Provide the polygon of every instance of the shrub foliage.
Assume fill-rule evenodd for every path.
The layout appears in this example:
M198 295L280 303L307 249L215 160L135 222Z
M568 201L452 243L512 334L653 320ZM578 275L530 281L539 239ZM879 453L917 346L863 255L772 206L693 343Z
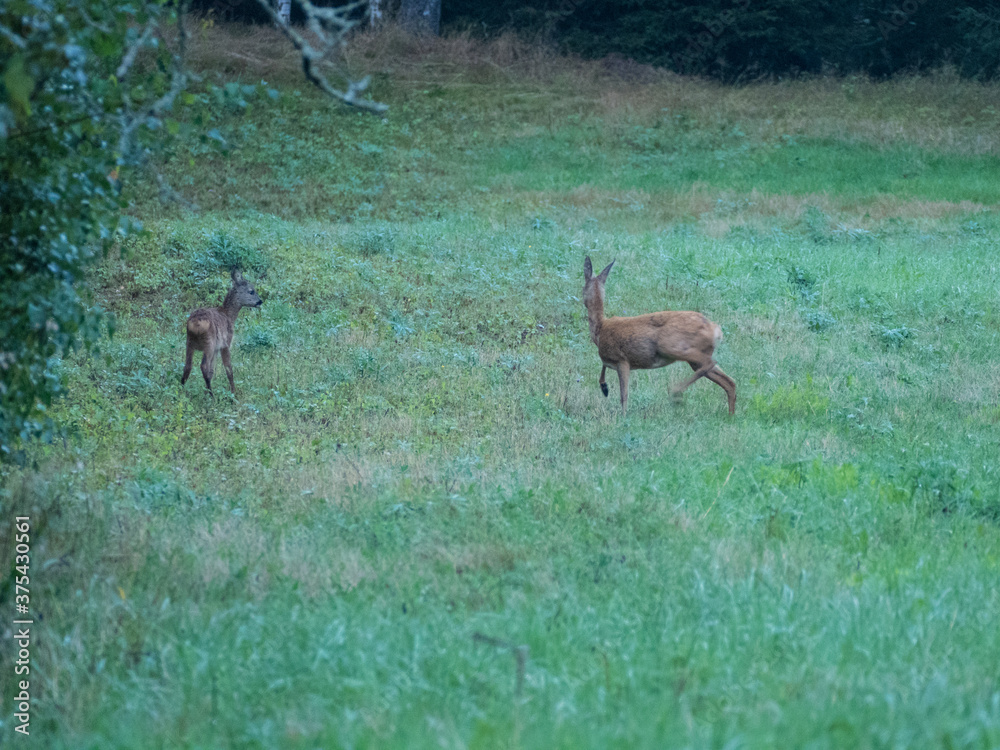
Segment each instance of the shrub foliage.
M122 203L119 188L125 172L139 164L185 81L179 64L184 34L165 44L161 34L177 13L165 4L143 0L122 4L110 15L100 0L9 0L0 6L0 206L0 403L0 451L9 458L18 440L52 432L46 409L63 388L54 365L58 357L79 346L90 347L110 320L91 304L83 278L88 267L128 227L120 218Z

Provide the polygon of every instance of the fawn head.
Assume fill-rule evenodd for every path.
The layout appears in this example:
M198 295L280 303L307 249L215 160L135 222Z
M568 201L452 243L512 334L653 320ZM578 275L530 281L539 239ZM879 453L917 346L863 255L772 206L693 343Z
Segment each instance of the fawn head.
M224 305L226 307L260 307L263 301L257 293L255 289L249 282L244 279L240 270L234 268L231 273L233 285L227 294Z
M595 301L599 301L603 307L604 297L604 287L610 272L615 262L613 260L597 277L593 273L593 267L589 255L585 260L585 284L583 290L583 301L586 307L590 307Z

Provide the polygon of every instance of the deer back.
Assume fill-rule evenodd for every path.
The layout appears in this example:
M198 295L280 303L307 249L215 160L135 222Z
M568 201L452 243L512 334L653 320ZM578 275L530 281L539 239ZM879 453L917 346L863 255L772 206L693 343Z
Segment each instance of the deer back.
M601 359L607 362L628 361L633 368L644 369L663 366L675 361L699 361L711 358L721 336L721 329L700 313L687 311L666 311L631 317L616 317L605 319L600 331L598 346Z

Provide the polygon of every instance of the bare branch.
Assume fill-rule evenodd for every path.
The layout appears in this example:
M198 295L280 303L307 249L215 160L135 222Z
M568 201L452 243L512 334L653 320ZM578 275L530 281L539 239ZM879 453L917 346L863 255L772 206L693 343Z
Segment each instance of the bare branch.
M154 17L150 19L142 33L136 41L129 47L124 56L121 63L116 71L115 75L119 82L124 79L132 65L138 53L148 42L152 36L157 24L158 19Z
M370 83L370 77L357 81L348 80L346 90L337 89L318 69L318 64L324 61L331 53L339 51L346 34L356 23L348 18L351 12L366 5L365 0L337 8L319 8L307 0L296 0L306 14L308 27L321 40L322 48L316 49L283 19L268 0L257 1L301 55L304 76L314 85L333 98L345 104L377 114L382 114L388 110L387 105L360 97Z
M184 64L186 53L186 30L184 24L186 3L182 2L177 6L178 49L172 57L172 76L170 89L140 113L127 112L122 116L123 124L118 147L119 159L124 160L131 150L133 137L136 131L141 125L154 123L165 112L170 109L178 95L185 89L188 77Z
M105 33L112 34L111 28L107 24L100 22L95 19L88 13L86 7L81 6L77 9L81 16L89 26ZM102 3L105 7L105 12L113 12L113 10L107 7L107 3Z
M18 49L24 49L26 46L26 41L21 37L5 26L0 25L0 34Z

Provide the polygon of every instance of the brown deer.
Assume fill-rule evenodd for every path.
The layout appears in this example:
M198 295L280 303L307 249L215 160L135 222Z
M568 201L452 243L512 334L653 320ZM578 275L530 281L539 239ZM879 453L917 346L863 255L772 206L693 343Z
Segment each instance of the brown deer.
M603 364L599 384L604 396L609 396L604 374L608 368L616 369L619 380L623 413L627 410L629 376L631 369L652 369L669 365L676 361L686 361L695 372L691 377L673 389L672 396L676 398L699 378L706 377L726 390L730 415L735 413L736 390L734 381L719 369L714 360L714 351L722 339L722 329L699 312L664 311L631 317L604 318L605 285L614 261L595 277L591 261L588 256L585 261L585 284L583 290L583 301L587 311L591 339L596 344Z
M211 382L216 354L221 354L232 392L236 394L230 352L234 331L234 324L242 307L261 307L262 301L250 283L243 279L241 272L234 268L231 273L233 285L227 294L222 307L200 308L191 313L186 324L187 336L186 359L181 382L185 384L191 372L193 354L195 350L203 351L201 369L208 391L212 393Z

